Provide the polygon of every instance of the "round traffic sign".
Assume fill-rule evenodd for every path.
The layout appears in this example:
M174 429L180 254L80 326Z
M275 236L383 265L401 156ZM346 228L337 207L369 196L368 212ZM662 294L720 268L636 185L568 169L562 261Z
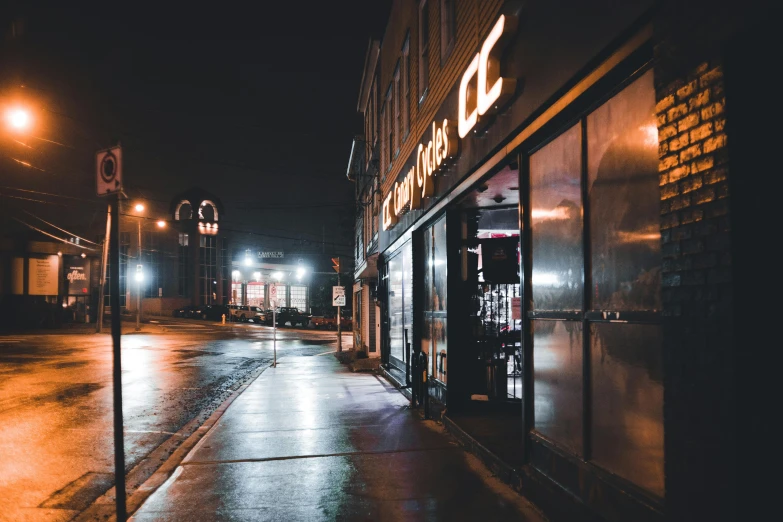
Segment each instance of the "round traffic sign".
M105 183L109 183L115 180L117 169L117 159L111 151L108 151L101 161L100 172L101 177Z

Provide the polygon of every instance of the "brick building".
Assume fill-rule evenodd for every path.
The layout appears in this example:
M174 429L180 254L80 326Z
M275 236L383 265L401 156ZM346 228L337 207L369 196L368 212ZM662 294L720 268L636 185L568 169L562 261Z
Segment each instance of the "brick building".
M758 291L773 270L763 225L775 223L768 173L775 167L774 133L760 132L759 121L778 122L780 110L758 79L780 57L767 4L750 2L528 2L489 0L396 0L382 41L370 43L357 109L365 118L365 134L354 140L348 174L356 184L360 213L357 221L356 296L380 325L374 338L386 377L403 387L410 385L417 352L426 354L429 395L447 408L444 422L502 476L557 520L733 520L756 509L763 484L744 492L739 475L760 472L759 455L737 456L763 436L771 365L756 364L769 351L760 328L751 326L751 309L767 309L772 293ZM367 339L374 319L359 333Z

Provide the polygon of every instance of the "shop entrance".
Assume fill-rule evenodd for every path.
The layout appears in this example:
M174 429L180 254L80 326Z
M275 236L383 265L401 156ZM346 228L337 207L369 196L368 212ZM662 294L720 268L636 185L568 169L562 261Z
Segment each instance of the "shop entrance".
M521 342L522 338L519 232L518 187L518 172L515 164L505 167L474 189L460 205L461 235L461 298L467 302L467 324L464 328L464 337L467 350L465 373L465 398L473 402L489 402L497 404L520 403L522 398Z

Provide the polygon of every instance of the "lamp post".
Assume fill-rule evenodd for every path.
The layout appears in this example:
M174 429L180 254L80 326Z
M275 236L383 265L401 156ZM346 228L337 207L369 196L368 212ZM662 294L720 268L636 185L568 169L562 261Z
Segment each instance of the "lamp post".
M136 327L136 331L140 331L141 296L141 284L143 280L142 263L142 250L141 227L141 217L137 217L138 242L137 269L136 276L137 286ZM139 203L134 206L135 210L140 213L144 211L144 205Z

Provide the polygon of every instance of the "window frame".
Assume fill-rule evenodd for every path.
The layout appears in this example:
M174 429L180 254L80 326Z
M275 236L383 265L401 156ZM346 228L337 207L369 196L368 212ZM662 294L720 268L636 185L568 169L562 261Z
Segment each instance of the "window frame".
M418 59L418 102L420 106L423 103L427 96L429 85L429 58L430 42L429 19L429 4L428 0L421 0L419 5L418 28L418 44L419 48Z
M441 66L445 63L450 56L455 46L457 29L457 19L456 0L440 0L440 52Z

